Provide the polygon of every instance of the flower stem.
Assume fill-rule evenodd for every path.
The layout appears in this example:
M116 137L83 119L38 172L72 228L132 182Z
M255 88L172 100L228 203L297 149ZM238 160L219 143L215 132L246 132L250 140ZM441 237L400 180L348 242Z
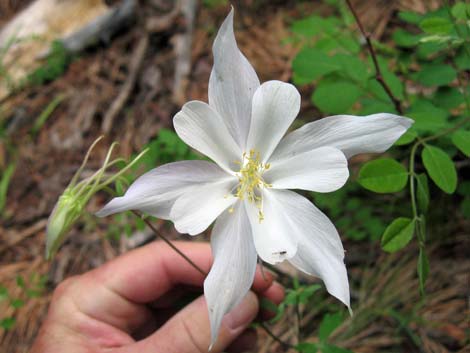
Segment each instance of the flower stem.
M368 49L374 64L375 70L375 78L377 81L383 88L393 103L396 109L399 114L403 114L403 110L399 99L395 97L395 96L388 85L385 81L382 74L373 45L372 45L370 33L365 31L363 26L350 0L345 0L348 6L355 19L360 31L365 39L367 44Z
M157 228L147 219L141 215L138 211L132 210L131 212L136 216L144 221L149 228L155 233L155 235L161 239L176 252L181 256L194 268L200 273L204 276L207 276L207 273L203 270L196 264L187 256L176 247L173 243L157 230Z

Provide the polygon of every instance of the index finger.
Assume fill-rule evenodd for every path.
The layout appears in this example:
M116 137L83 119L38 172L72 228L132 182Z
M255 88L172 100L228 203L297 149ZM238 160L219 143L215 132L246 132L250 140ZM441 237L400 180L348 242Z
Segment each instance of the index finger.
M132 251L117 258L89 273L98 282L128 300L137 303L146 303L156 300L176 285L181 284L202 286L205 277L182 257L166 244L160 241L156 241L141 248ZM213 260L209 243L203 242L188 242L178 241L172 243L206 273L208 273ZM264 278L258 270L253 285L253 289L258 292L262 292L271 286L273 280L271 275L265 272Z

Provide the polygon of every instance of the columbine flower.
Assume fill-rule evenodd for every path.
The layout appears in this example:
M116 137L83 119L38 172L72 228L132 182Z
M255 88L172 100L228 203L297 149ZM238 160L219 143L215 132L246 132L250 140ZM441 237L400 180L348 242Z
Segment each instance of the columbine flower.
M286 189L299 189L320 192L331 192L343 186L348 177L347 158L359 153L385 151L411 126L412 120L389 114L376 114L364 117L342 115L325 118L305 125L283 137L300 110L300 95L293 85L277 81L269 81L261 84L253 68L237 47L233 30L233 9L222 25L213 45L214 63L209 82L209 104L199 101L189 101L173 119L175 130L185 142L214 161L182 161L161 166L143 175L134 182L123 197L114 198L98 214L102 216L131 209L140 210L160 218L172 220L180 233L199 234L208 228L216 219L211 238L214 263L204 283L204 290L209 310L213 343L216 339L223 316L239 303L252 285L258 256L265 262L273 264L286 260L302 271L321 278L329 292L350 308L347 272L343 261L344 252L339 235L331 221L306 198Z

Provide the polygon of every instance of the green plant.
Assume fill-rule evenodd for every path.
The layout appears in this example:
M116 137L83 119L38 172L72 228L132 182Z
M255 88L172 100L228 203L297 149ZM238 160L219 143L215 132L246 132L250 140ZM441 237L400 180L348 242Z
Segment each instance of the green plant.
M435 186L446 194L454 194L458 186L458 174L455 162L470 155L470 99L466 72L470 67L470 49L469 6L462 1L425 14L404 11L398 15L403 25L392 33L392 41L388 44L377 43L367 34L349 2L330 1L340 15L325 18L315 15L292 22L293 38L303 44L292 65L295 83L299 85L314 84L315 88L311 97L312 103L324 114L352 113L366 115L381 112L399 113L415 119L413 127L396 143L396 147L387 157L365 163L358 173L357 182L367 190L382 194L396 193L395 200L411 210L404 214L401 206L400 215L384 230L381 243L384 250L390 252L398 251L408 244L415 234L419 245L418 270L421 292L430 268L425 248L427 236L426 221L430 199L437 196L439 190L433 189L428 181L429 177ZM354 18L367 43L365 50L350 27L355 27ZM469 197L466 189L462 194L461 209L463 214L468 214ZM368 206L358 199L357 210L367 210ZM408 202L401 196L408 183ZM339 200L338 196L332 196L331 202ZM350 14L344 10L347 4L350 9ZM410 85L421 89L410 90ZM354 230L348 229L346 236ZM366 223L373 219L369 216Z

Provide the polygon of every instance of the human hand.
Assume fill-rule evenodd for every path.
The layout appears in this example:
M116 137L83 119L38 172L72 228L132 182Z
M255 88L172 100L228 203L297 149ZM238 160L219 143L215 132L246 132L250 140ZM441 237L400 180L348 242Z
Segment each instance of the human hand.
M84 274L67 279L57 287L54 293L46 320L43 324L33 346L31 353L70 353L99 352L115 353L122 352L155 353L159 352L174 353L207 352L210 342L210 326L205 299L201 296L173 315L171 308L182 292L178 286L185 285L202 287L204 277L179 255L162 242L156 242L130 252L98 268ZM265 297L278 305L284 296L283 288L266 271L264 279L258 269L252 288L240 305L225 316L218 338L211 351L215 353L227 350L241 351L254 341L254 332L246 329L259 312L259 296ZM204 271L208 272L212 262L212 258L209 245L205 243L177 242L176 246ZM170 318L164 323L170 313Z

